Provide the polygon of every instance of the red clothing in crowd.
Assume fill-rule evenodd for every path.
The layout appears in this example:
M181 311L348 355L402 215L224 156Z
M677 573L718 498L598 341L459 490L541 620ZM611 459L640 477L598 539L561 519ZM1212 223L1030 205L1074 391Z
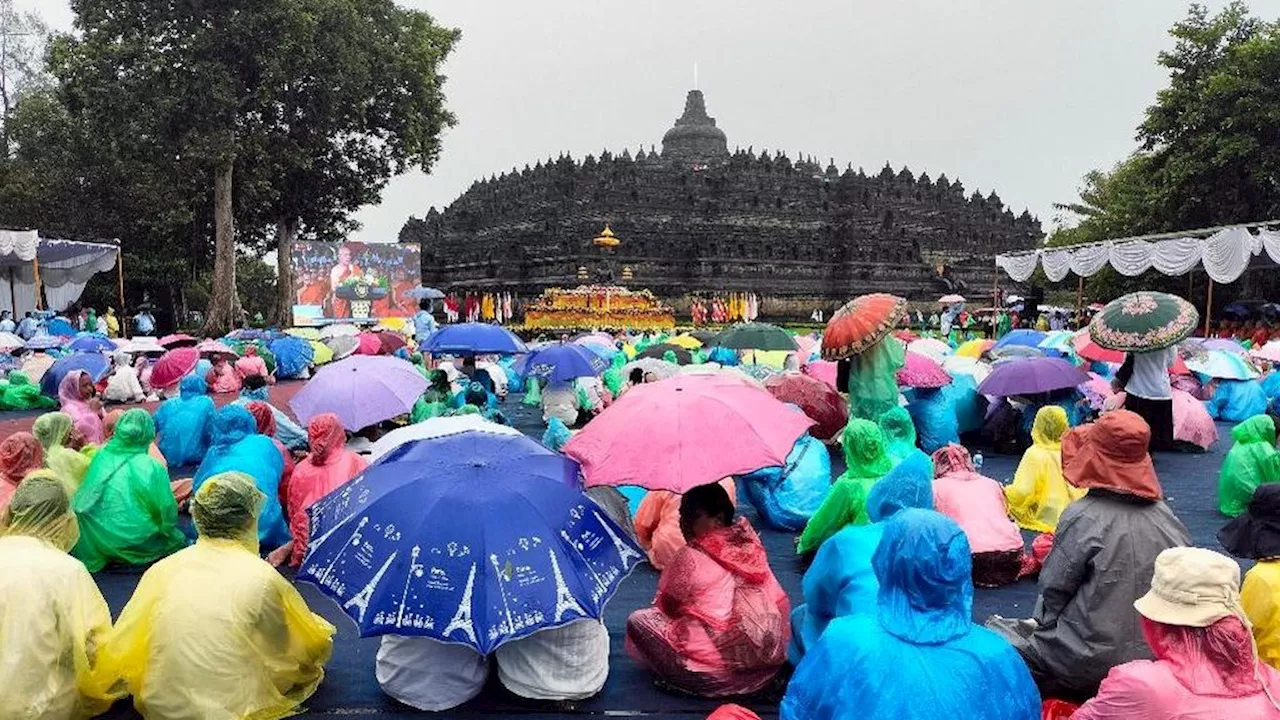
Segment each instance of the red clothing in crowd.
M301 564L306 552L309 535L307 510L312 504L359 474L367 467L367 461L358 454L345 448L345 432L336 414L326 413L311 419L308 425L308 438L311 454L295 467L289 485L285 509L293 544L290 562L295 567Z

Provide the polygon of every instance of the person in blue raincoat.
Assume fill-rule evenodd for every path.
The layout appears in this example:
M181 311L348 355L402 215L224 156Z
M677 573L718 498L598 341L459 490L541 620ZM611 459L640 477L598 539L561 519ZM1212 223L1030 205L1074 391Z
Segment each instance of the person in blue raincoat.
M873 609L876 605L879 585L872 567L872 557L881 540L886 522L900 511L910 508L933 509L932 462L921 454L911 456L879 481L869 492L866 509L872 524L847 526L821 545L802 582L804 602L795 608L791 616L792 639L788 652L791 663L798 665L807 650L815 645L830 622L836 618Z
M258 401L266 404L271 410L277 427L274 438L290 450L306 450L308 446L308 439L306 430L292 419L289 415L269 402L270 392L266 382L263 378L255 376L246 377L238 398L230 404L247 407L250 402Z
M279 489L285 465L280 452L271 439L256 432L257 426L252 414L245 408L235 405L227 405L216 412L210 430L210 446L193 479L193 492L198 492L203 483L211 477L223 472L237 472L252 476L257 487L266 497L258 521L259 542L264 549L274 549L289 541L291 536L279 501Z
M170 467L178 467L197 463L204 457L209 445L209 430L216 408L213 400L208 396L206 381L201 376L187 375L180 380L180 396L163 401L155 412L154 418L157 435L157 445Z
M821 505L832 482L831 456L821 441L806 433L799 438L788 455L783 467L765 468L742 477L739 485L767 525L779 530L796 531L802 530L808 520Z
M1235 423L1243 422L1252 416L1265 413L1268 406L1268 398L1260 383L1255 380L1224 380L1216 380L1217 386L1211 399L1204 403L1212 419Z
M930 454L950 444L960 444L959 423L954 399L950 391L950 385L942 388L918 388L913 391L914 396L906 408L917 430L919 447L926 453Z
M780 706L781 720L924 720L963 718L967 720L1040 720L1042 699L1020 655L1003 638L971 621L973 594L970 548L963 530L951 520L931 510L907 509L890 518L871 561L880 587L875 609L834 620L797 668Z
M957 422L957 431L962 435L981 430L986 413L987 405L985 398L977 392L978 385L973 376L961 373L957 373L953 378L952 383L944 389L951 401Z

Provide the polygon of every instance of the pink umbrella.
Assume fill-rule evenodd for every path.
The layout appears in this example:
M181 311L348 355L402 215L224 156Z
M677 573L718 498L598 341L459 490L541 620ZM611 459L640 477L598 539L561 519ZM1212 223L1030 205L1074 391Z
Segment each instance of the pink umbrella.
M821 380L837 390L838 363L830 361L812 361L802 366L802 372L806 375Z
M207 339L196 344L196 349L202 354L233 356L238 356L235 350L229 346L215 339Z
M952 383L952 378L943 367L929 357L913 352L907 352L904 367L897 371L897 381L900 386L916 388L939 388Z
M774 398L769 392L730 378L700 374L682 375L660 382L635 386L573 437L564 448L565 454L581 463L587 486L630 485L682 493L694 487L767 467L782 466L798 438L805 434L814 421Z
M169 351L159 358L153 365L150 381L151 385L156 388L167 389L172 387L195 368L200 356L199 351L193 347L181 347Z
M164 336L160 339L159 344L164 347L170 349L178 347L194 346L199 342L197 338L183 333L177 333Z
M812 336L806 335L797 335L794 339L798 348L796 355L802 364L812 357L818 348L818 340Z
M358 337L359 344L355 352L359 355L376 355L381 354L382 348L382 341L375 333L361 333Z
M1089 373L1090 380L1080 385L1079 389L1085 397L1092 409L1100 411L1104 408L1107 400L1113 393L1110 381L1094 373Z
M1275 341L1271 341L1258 348L1253 349L1250 354L1254 358L1280 364L1280 340Z
M1175 389L1172 393L1174 424L1174 436L1175 440L1192 444L1206 450L1218 440L1219 436L1215 423L1203 404L1189 393Z

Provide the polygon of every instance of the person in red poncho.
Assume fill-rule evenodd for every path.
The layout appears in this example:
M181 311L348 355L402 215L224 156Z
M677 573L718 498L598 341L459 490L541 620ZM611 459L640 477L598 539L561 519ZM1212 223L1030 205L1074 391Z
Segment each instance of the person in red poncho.
M296 466L289 482L284 506L292 540L268 556L268 561L278 566L287 559L294 568L300 565L306 552L309 535L307 509L315 502L362 472L367 467L367 460L345 447L346 437L344 429L335 413L325 413L312 418L308 424L308 437L311 454Z
M713 484L692 488L680 501L680 526L688 542L662 573L653 607L634 612L627 620L626 647L629 654L653 674L657 685L696 696L721 697L754 693L769 684L786 661L786 649L790 633L788 599L771 571L763 545L749 523L743 517L734 522L734 507L723 487Z
M44 462L43 446L35 436L28 432L15 432L0 442L0 515L7 507L19 485L28 473L41 468Z

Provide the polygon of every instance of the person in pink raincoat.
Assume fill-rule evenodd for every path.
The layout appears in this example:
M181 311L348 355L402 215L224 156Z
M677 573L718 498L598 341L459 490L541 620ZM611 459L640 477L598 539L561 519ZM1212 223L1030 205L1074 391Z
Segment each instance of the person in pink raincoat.
M28 432L15 432L0 442L0 517L2 517L19 485L28 473L40 469L44 462L43 446L35 436Z
M688 541L661 575L653 607L637 610L627 620L625 645L629 654L652 674L659 685L699 697L723 697L753 693L767 686L786 662L786 649L789 639L789 601L770 568L766 552L757 534L743 517L734 522L734 507L723 487L713 484L693 488L680 499L680 525Z
M646 552L653 567L658 570L664 569L686 544L686 540L681 530L679 517L682 495L664 490L655 490L647 493L637 508L633 522L638 542ZM730 477L719 481L736 508L736 485Z
M934 472L933 495L936 510L951 518L963 529L968 539L973 557L973 579L975 586L998 587L1016 582L1021 568L1024 542L1016 524L1009 518L1007 501L1000 483L977 472L969 453L962 445L949 444L933 453Z
M242 383L241 377L225 357L218 357L215 361L212 369L207 377L210 393L214 394L237 393L241 390Z
M269 384L275 384L275 377L269 373L267 366L263 358L257 355L257 348L251 344L245 346L243 356L236 360L234 369L242 380L252 376L260 376Z
M1133 604L1141 618L1143 634L1154 655L1155 660L1135 660L1113 668L1102 683L1098 693L1072 716L1073 720L1178 720L1232 718L1259 720L1280 718L1280 672L1260 662L1239 599L1240 570L1235 560L1203 548L1180 547L1163 550L1157 558L1150 591Z
M312 418L308 424L308 436L311 454L294 468L284 505L292 540L269 555L268 561L278 566L288 559L291 565L297 567L305 556L309 535L307 508L330 492L363 472L368 462L361 456L345 447L345 431L336 414L326 413Z
M82 370L74 370L67 373L60 382L58 392L62 412L70 416L76 429L81 433L86 443L101 445L104 441L101 404L96 397L96 390L91 377Z

